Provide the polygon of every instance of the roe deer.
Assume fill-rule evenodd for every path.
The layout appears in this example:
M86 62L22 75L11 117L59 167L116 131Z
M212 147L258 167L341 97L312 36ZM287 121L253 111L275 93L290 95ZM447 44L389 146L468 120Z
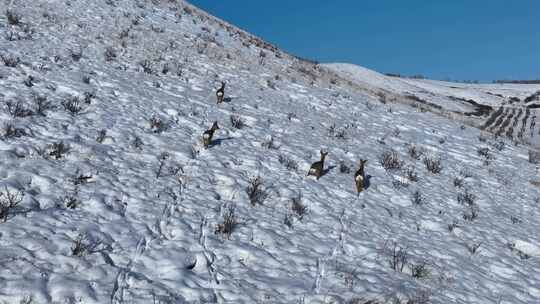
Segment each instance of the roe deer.
M217 121L215 121L210 129L204 132L203 135L203 145L205 149L209 149L208 148L212 141L213 136L216 130L220 129Z
M367 163L367 160L360 160L359 165L359 169L356 171L354 176L355 180L356 188L358 195L364 190L365 186L365 173L364 171L365 163Z
M226 83L222 81L221 83L221 87L216 91L217 103L218 104L222 103L224 99L225 91L224 93Z
M328 152L324 152L321 150L320 149L321 160L316 162L312 164L308 172L307 176L313 175L314 177L315 175L317 180L322 176L324 168L324 162L325 158L328 154Z

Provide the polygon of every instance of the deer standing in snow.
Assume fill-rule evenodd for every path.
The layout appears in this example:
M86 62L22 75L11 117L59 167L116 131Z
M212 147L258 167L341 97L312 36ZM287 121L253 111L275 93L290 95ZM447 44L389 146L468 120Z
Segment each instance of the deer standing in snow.
M225 82L222 81L221 83L221 87L216 91L217 103L218 104L222 103L224 99L225 93Z
M212 141L213 136L216 130L220 129L217 121L215 121L210 129L205 131L203 134L203 145L205 149L209 149L208 148Z
M317 180L321 177L324 171L324 162L325 158L328 154L328 152L324 152L321 150L320 149L321 160L316 162L312 164L308 172L307 176L308 176L312 175L316 177Z
M365 186L365 174L364 169L365 165L367 162L367 160L360 160L359 164L359 168L355 173L354 177L355 179L356 188L358 195L364 190Z

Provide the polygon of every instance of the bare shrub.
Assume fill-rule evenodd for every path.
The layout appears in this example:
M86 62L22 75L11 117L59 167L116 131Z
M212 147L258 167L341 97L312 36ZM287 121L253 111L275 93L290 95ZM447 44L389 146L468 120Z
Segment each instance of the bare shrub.
M48 156L52 156L53 157L57 160L63 158L65 154L69 152L70 151L70 147L62 142L61 140L60 142L52 143L52 144L48 146L47 153L48 151Z
M418 190L417 190L412 194L411 201L413 204L414 205L420 206L425 204L425 199L421 192Z
M264 185L263 179L259 176L249 179L248 183L248 187L246 188L246 192L248 195L250 202L252 206L261 205L263 204L265 200L269 197L269 193L265 186Z
M236 115L231 115L230 118L231 126L237 129L242 129L245 125L245 121L240 116Z
M536 151L531 149L528 151L529 163L536 164L540 164L540 151Z
M479 252L479 250L482 244L480 241L479 243L465 244L468 251L471 255L474 255Z
M402 168L403 163L400 159L398 153L394 150L390 150L383 152L379 159L381 166L388 171L389 170L398 170Z
M117 56L116 50L111 46L110 46L106 48L104 54L105 60L108 62L113 61Z
M479 215L479 210L480 212L478 205L474 204L471 205L470 204L465 212L464 211L463 218L465 220L473 222Z
M35 111L38 115L42 116L46 116L46 112L49 110L53 109L54 107L51 102L46 98L48 97L36 94L33 96L33 100Z
M459 222L456 220L455 220L450 224L447 225L449 232L453 232L454 230L455 229L459 227Z
M98 135L96 139L97 142L102 144L105 139L107 134L107 130L105 129L101 129L98 133Z
M139 61L139 65L143 68L143 72L147 74L152 74L154 73L154 69L151 61L149 60L144 60L140 62Z
M161 133L167 130L168 126L168 124L158 116L154 115L149 120L150 128L153 133Z
M457 198L458 203L464 205L471 206L475 203L476 197L476 196L467 189L466 189L462 192L458 193Z
M459 188L463 187L465 182L464 178L458 176L456 177L455 177L453 182L454 186L455 187Z
M61 200L61 204L57 207L64 207L70 209L76 209L82 203L78 196L79 192L78 188L75 188L75 190L63 196Z
M84 256L88 254L91 254L106 250L105 246L101 240L97 240L90 237L86 234L81 233L77 237L73 242L71 249L71 253L73 256L80 257Z
M346 131L345 128L337 128L335 124L332 124L328 129L328 135L331 137L338 138L336 139L341 139L345 140L347 137Z
M280 154L278 157L279 162L288 170L297 172L296 171L298 170L298 163L294 160L287 156Z
M27 87L33 87L34 85L35 78L31 75L28 75L23 82Z
M2 138L7 139L19 138L27 135L26 131L25 130L21 128L17 128L13 123L9 122L8 122L4 124Z
M408 153L411 158L419 161L424 154L424 152L421 148L420 150L416 145L410 145L408 149Z
M522 251L517 248L515 243L511 242L512 243L508 243L507 246L510 250L512 252L516 253L519 257L520 259L525 260L529 259L531 256L528 254Z
M477 150L477 154L482 157L484 158L484 163L485 165L489 165L490 160L494 159L493 158L493 155L491 154L489 148L487 147L483 147L485 148L478 148Z
M233 205L229 205L222 209L222 222L217 224L215 231L215 234L219 234L227 239L230 239L230 236L235 229L238 224L236 217L235 210L235 206Z
M5 13L6 13L6 17L8 22L8 24L12 25L17 26L22 24L22 19L20 15L16 12L12 10L8 9Z
M418 182L418 179L419 181L418 175L414 166L411 165L406 167L403 170L404 175L406 176L409 181L414 182Z
M159 164L158 168L156 172L156 179L157 179L161 176L163 168L165 165L166 160L168 159L170 155L166 152L162 152L158 158L159 162Z
M441 163L441 159L439 158L425 157L424 159L424 163L428 171L434 174L439 174L442 170L443 168Z
M340 161L339 165L339 169L340 173L345 174L349 174L351 173L351 169L344 161Z
M83 99L85 104L91 104L92 98L93 100L96 96L94 92L90 92L86 91L85 93L84 91L84 97Z
M431 270L430 269L425 262L423 262L419 264L411 264L410 268L411 270L411 276L416 279L424 279L428 278L431 274Z
M144 145L144 144L142 140L139 136L135 136L131 143L131 146L136 149L141 150Z
M275 142L273 136L268 136L261 144L261 146L267 149L271 149L278 150L279 148L279 147Z
M392 269L397 272L403 272L403 271L408 264L408 254L407 249L400 246L395 242L393 242L392 246L390 249L390 259L389 264Z
M299 220L302 220L308 209L302 201L302 195L300 192L299 194L291 199L291 209L296 216L297 216Z
M4 191L0 192L0 219L4 222L6 222L10 214L22 201L25 195L24 191L11 191L5 185Z
M0 55L0 57L2 60L5 66L14 68L17 67L20 62L20 58L7 55Z
M79 114L82 112L83 108L81 104L80 99L76 96L72 96L63 100L61 103L65 110L74 116Z
M9 114L13 117L19 117L21 118L30 116L34 114L31 110L26 107L21 101L14 102L10 101L6 101L5 103Z
M79 48L75 50L71 49L68 51L70 51L70 55L72 59L76 62L77 62L82 58L83 54L83 49L81 48Z

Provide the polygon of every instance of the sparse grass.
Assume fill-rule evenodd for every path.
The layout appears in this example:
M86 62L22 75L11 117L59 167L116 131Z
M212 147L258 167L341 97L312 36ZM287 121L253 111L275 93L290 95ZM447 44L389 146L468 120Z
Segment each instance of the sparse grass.
M19 101L14 102L10 101L6 101L5 104L10 115L15 118L22 118L34 115L33 111L26 107L23 102Z
M400 159L398 153L394 150L388 150L384 152L383 153L379 159L381 166L388 171L391 170L398 170L402 168L403 164L403 163Z
M281 153L278 157L278 159L281 165L283 165L287 170L296 172L298 169L298 163L294 160L289 157L282 154Z
M215 231L215 234L219 234L229 240L231 235L237 226L238 224L236 216L235 209L236 209L234 205L229 205L222 208L222 222L217 224Z
M434 174L439 174L443 169L440 158L426 157L424 159L424 163L428 171Z
M424 151L421 149L420 149L415 145L410 145L408 149L408 153L411 158L415 160L420 160L423 155L424 155Z
M63 100L61 103L65 110L70 114L74 116L75 116L81 113L83 109L80 99L76 96L72 96Z
M236 115L231 115L230 118L230 122L232 127L237 129L241 129L245 127L245 121L240 116Z
M249 179L247 189L246 187L246 192L248 195L250 202L252 206L261 205L263 204L265 200L269 197L269 191L265 188L263 179L259 176Z
M299 194L291 199L291 209L296 216L297 216L299 220L302 220L308 209L302 201L302 195L300 192Z

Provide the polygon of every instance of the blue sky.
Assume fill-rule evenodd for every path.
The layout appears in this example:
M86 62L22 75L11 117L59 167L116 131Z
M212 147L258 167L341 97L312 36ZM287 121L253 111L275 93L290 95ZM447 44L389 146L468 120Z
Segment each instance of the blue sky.
M540 0L338 0L334 1L312 0L275 0L271 1L249 0L190 0L193 4L296 55L324 62L348 62L358 64L382 72L402 73L406 75L419 74L438 79L471 80L489 81L495 79L540 79Z

